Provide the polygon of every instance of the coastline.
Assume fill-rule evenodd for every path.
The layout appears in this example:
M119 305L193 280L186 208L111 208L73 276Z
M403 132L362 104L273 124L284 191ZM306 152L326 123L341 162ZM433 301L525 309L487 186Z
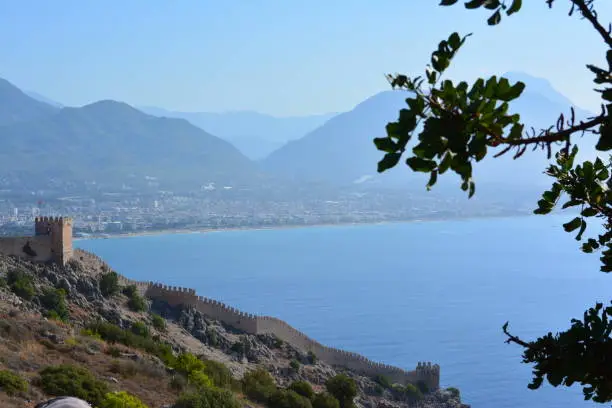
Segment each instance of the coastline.
M533 213L514 213L516 214L490 215L482 215L430 218L421 218L404 220L351 222L341 223L322 223L283 225L261 226L233 227L214 228L208 227L203 227L167 229L118 233L93 234L86 237L73 237L73 241L79 241L139 237L163 235L190 234L210 233L219 232L254 231L279 230L328 227L340 227L357 226L378 225L399 224L423 222L434 222L455 221L481 219L494 219L533 216Z

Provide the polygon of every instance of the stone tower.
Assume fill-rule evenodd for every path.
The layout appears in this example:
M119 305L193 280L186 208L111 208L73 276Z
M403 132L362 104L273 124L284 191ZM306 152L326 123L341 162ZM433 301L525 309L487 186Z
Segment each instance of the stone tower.
M71 218L63 217L37 217L35 220L35 236L50 236L50 245L52 260L57 263L65 265L72 256L73 254L72 237L72 226L73 222Z
M433 364L433 366L431 362L418 362L416 369L417 379L424 382L431 391L439 389L440 385L440 366L437 364Z

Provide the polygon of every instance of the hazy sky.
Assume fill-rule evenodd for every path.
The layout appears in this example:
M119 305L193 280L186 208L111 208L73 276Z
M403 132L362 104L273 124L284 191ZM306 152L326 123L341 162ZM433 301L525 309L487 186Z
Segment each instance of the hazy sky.
M591 91L591 77L584 67L585 62L603 64L605 47L585 20L567 17L568 1L559 0L551 12L542 0L526 0L523 11L493 28L485 26L488 12L465 11L461 6L439 8L437 0L249 0L235 1L179 0L105 0L19 0L2 2L0 9L0 76L27 90L33 90L67 105L82 105L101 99L117 99L136 105L150 105L179 110L221 111L246 109L282 116L347 110L372 94L389 88L383 74L397 72L420 75L438 41L454 31L475 33L457 59L450 75L454 78L471 79L476 75L520 71L549 79L553 85L580 106L596 110L598 97ZM606 23L612 19L612 0L596 2Z

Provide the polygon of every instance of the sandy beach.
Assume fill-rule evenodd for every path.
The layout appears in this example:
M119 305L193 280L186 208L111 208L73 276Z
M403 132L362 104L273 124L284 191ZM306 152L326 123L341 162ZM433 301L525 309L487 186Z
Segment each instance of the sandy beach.
M280 230L302 228L333 227L362 226L365 225L378 225L407 223L424 222L436 222L479 219L491 219L526 216L532 215L530 212L525 214L485 215L481 216L455 217L426 218L409 220L387 221L374 221L343 223L328 223L312 224L288 225L234 227L213 228L207 227L197 228L162 229L156 230L119 233L113 233L91 234L91 236L82 237L73 237L74 241L97 239L124 238L133 237L178 234L192 234L222 232L244 231Z

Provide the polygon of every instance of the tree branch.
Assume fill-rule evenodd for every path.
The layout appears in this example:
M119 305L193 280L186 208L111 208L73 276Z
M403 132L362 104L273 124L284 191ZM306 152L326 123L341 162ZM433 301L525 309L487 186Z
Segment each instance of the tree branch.
M505 342L509 344L509 343L513 342L522 346L522 347L530 349L534 349L533 345L522 340L516 336L513 335L509 333L507 329L508 323L506 323L503 327L503 331L508 337L508 338Z
M582 122L578 125L569 127L569 128L556 132L549 132L541 136L517 139L510 139L501 137L499 138L501 143L508 144L513 146L524 145L539 143L551 143L563 141L565 140L574 133L587 131L587 130L604 122L606 115L601 115L586 122Z
M571 0L574 5L579 9L584 18L586 18L593 26L604 40L609 47L612 48L612 38L609 31L604 28L598 21L596 16L589 8L583 0Z

